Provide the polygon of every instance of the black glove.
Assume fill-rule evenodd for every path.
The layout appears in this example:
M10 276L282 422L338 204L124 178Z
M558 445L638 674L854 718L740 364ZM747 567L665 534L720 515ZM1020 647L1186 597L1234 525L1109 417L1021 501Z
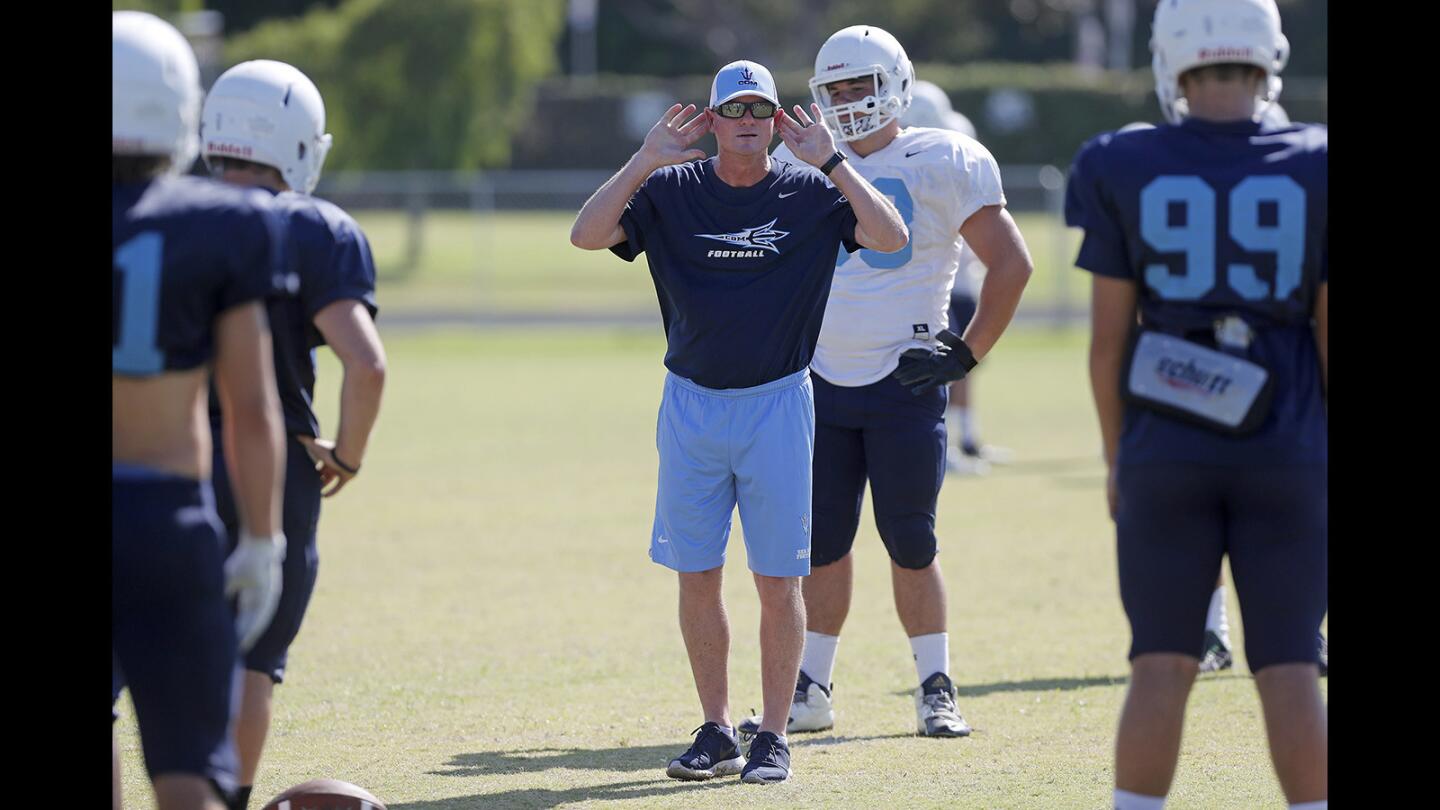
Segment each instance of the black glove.
M892 375L903 385L908 386L913 394L919 395L945 384L961 380L978 364L972 352L959 336L945 328L936 336L942 345L933 350L915 348L905 351L900 358L899 365Z

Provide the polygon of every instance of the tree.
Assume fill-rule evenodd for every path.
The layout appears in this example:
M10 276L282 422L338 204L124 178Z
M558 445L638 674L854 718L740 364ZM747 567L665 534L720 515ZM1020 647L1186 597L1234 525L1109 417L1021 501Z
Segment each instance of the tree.
M298 19L269 21L227 44L228 63L268 57L292 63L314 79L326 100L329 128L337 141L327 165L338 168L399 169L465 169L508 164L511 135L528 113L534 84L555 69L556 44L563 19L563 0L351 0L334 9L318 8Z

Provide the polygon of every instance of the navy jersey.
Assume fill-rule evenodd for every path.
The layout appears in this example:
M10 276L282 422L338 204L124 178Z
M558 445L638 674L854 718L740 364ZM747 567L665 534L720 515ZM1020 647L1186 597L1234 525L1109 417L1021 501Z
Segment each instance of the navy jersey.
M847 199L812 168L772 159L770 173L755 186L732 188L715 176L715 158L659 168L640 187L620 219L627 239L610 249L628 262L644 251L655 286L668 342L664 365L675 374L711 389L749 388L775 380L807 368L814 352L841 245L852 252L860 248L854 241L856 218Z
M1238 314L1257 331L1247 357L1269 368L1276 382L1272 411L1256 433L1230 438L1127 404L1119 458L1125 463L1168 462L1242 465L1324 463L1327 458L1326 417L1312 319L1318 284L1328 280L1328 128L1299 124L1262 132L1258 122L1214 123L1188 119L1180 125L1098 136L1080 148L1067 187L1066 222L1086 231L1076 265L1095 274L1136 281L1141 321L1148 326L1176 333L1203 333L1219 315Z
M291 262L291 295L273 298L267 304L272 335L277 384L287 435L320 436L318 421L313 408L316 365L314 349L326 342L313 321L317 313L337 300L352 299L361 303L374 319L378 311L375 295L376 273L368 241L355 220L339 207L327 201L292 191L274 195L274 205L286 221L289 239L287 252ZM220 422L218 398L211 396L212 425L218 428Z
M114 184L112 190L112 374L142 376L192 369L210 362L214 352L214 320L221 311L277 293L283 286L284 224L265 195L194 177L169 177L138 184Z

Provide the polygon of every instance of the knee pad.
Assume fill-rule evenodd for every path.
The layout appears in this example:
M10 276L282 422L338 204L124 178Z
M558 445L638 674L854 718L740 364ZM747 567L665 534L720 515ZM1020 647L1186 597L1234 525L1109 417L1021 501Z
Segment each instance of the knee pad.
M932 520L927 514L901 517L877 518L877 527L891 559L902 568L914 570L924 569L932 563L937 553L937 541Z

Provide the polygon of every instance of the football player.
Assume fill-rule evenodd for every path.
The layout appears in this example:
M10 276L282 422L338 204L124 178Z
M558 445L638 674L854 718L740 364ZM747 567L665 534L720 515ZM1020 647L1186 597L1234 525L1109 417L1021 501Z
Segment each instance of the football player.
M263 196L180 174L194 161L201 91L196 56L182 35L166 22L146 13L123 11L112 14L112 704L128 686L135 708L145 761L159 807L224 809L236 784L229 706L238 645L247 650L270 621L280 594L280 566L285 547L280 518L283 481L281 419L263 300L283 276L283 223ZM226 417L213 442L227 446L233 474L214 488L237 504L236 549L227 560L224 529L215 514L210 431L206 423L207 377L211 370ZM119 764L112 733L113 807L121 807ZM233 620L226 595L239 595L240 616Z
M1318 685L1316 637L1327 605L1327 557L1328 133L1319 125L1265 126L1261 115L1276 100L1289 50L1274 0L1163 0L1156 9L1151 43L1158 96L1167 126L1099 136L1081 147L1067 189L1067 222L1085 230L1077 264L1093 274L1091 377L1109 471L1106 494L1116 527L1121 598L1132 628L1132 674L1116 742L1115 808L1162 807L1179 754L1185 704L1200 663L1206 615L1223 556L1227 554L1246 623L1246 653L1263 706L1274 766L1291 807L1325 807L1328 793L1327 720Z
M870 484L877 528L888 553L896 609L912 650L919 685L914 694L918 734L962 738L972 730L959 711L950 672L945 583L937 557L936 505L946 468L946 385L964 378L991 350L1011 320L1033 268L1024 240L1006 209L998 166L986 148L969 136L945 129L900 126L914 90L914 69L900 42L881 28L859 24L837 31L819 49L809 84L826 123L851 165L880 191L893 198L911 232L910 245L891 255L868 250L840 256L813 362L816 414L812 572L802 585L807 617L805 648L787 723L789 731L818 731L834 725L831 674L853 587L852 545L858 529L866 482ZM960 336L946 330L951 291L962 255L962 240L988 268L974 317ZM742 732L759 728L763 715L743 722ZM776 159L794 160L782 145Z
M248 801L271 720L274 685L283 682L290 647L298 633L316 581L319 560L317 538L321 498L335 495L359 472L380 407L387 361L376 327L375 270L368 241L356 222L341 208L312 196L333 138L325 132L325 109L320 93L308 77L290 64L260 59L233 66L218 78L204 101L201 124L202 154L214 177L270 195L287 222L296 281L293 296L270 302L269 319L274 335L274 358L287 437L284 524L289 547L284 566L285 586L275 621L244 658L244 688L237 729L241 781L239 807ZM324 439L312 406L316 374L315 348L328 344L343 365L338 426L333 440ZM233 502L222 496L218 511L229 526L237 517ZM220 414L212 411L212 423L218 427ZM223 469L217 447L216 468Z
M947 472L958 475L985 475L992 463L1005 464L1014 456L1010 450L982 443L978 436L972 374L949 385L949 402L945 411L948 445L946 456ZM978 136L970 119L952 108L948 95L932 82L916 79L910 106L901 118L901 127L929 127L955 130L973 139ZM962 334L975 312L977 291L983 282L985 267L972 250L965 247L962 238L960 260L951 292L948 327L953 333Z

